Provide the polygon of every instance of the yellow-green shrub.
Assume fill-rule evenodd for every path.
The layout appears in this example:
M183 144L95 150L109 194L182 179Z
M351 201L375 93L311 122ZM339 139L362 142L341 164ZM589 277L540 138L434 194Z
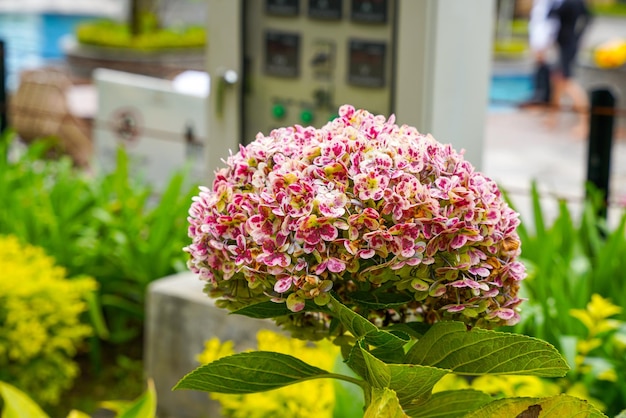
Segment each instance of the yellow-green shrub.
M220 402L222 407L222 415L231 418L265 418L282 416L287 417L314 418L332 418L335 402L335 388L331 379L316 379L265 392L241 395L231 394L211 393L211 398ZM268 330L260 330L257 334L258 349L264 351L272 351L295 356L311 365L327 370L332 370L339 353L339 348L327 340L318 341L313 344L305 341L287 337ZM202 364L209 363L222 357L234 354L233 341L221 342L217 337L206 342L204 351L197 357Z
M76 30L76 37L81 44L108 47L125 48L131 50L137 50L148 51L187 48L203 48L206 44L206 30L200 26L191 26L176 28L164 28L148 27L140 34L132 36L128 25L110 20L98 20L80 24Z
M91 328L81 322L80 316L86 309L85 296L96 289L96 282L90 278L79 278L68 280L64 269L55 265L54 260L40 248L23 244L14 236L0 236L0 380L10 383L28 393L38 402L44 404L57 404L62 392L70 387L79 372L78 366L73 359L79 346L91 332Z

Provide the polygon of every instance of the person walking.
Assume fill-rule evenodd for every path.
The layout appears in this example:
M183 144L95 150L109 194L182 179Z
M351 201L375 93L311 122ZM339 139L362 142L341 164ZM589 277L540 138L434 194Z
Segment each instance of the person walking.
M550 12L559 0L534 0L531 9L528 29L529 31L529 44L534 60L533 93L530 99L520 105L525 108L537 105L549 105L551 98L551 81L550 70L547 58L552 47L554 46L559 23L557 18L553 16L549 16Z
M577 113L578 123L574 128L575 136L582 137L587 133L588 125L588 109L589 105L586 91L574 80L573 70L580 47L580 41L591 21L592 16L584 0L561 0L553 6L548 15L557 20L559 26L556 37L556 41L558 52L558 65L552 76L552 115L549 124L553 126L556 124L556 111L560 107L563 96L567 96L571 99L573 110Z

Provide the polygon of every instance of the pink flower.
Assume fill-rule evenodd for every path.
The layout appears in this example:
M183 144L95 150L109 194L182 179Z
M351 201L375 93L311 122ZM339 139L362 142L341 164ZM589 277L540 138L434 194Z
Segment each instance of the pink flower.
M339 234L337 228L332 223L332 218L322 217L319 218L315 215L311 215L301 219L296 230L295 239L302 239L306 244L314 246L322 241L332 241L337 238Z
M386 175L372 171L373 172L364 173L356 175L354 179L354 190L360 200L364 201L371 200L380 200L384 194L384 190L388 187L390 179Z
M337 218L342 217L346 212L345 208L349 201L348 197L344 193L339 190L329 190L325 187L319 187L317 193L315 200L319 211L322 216Z
M427 322L449 319L461 320L473 326L492 326L513 323L519 319L519 283L526 276L525 267L518 259L521 252L517 231L519 216L505 202L495 182L476 171L461 153L410 126L396 124L393 116L387 118L345 105L340 107L338 117L321 128L294 126L278 128L266 135L259 133L253 142L228 157L224 166L217 171L212 188L202 187L189 208L188 231L191 242L183 250L189 254L189 268L212 287L210 293L232 309L267 300L285 304L294 315L280 322L295 327L326 328L330 318L320 313L302 312L308 301L323 305L329 301L329 290L356 311L373 315L382 315L352 301L352 293L359 291L411 294L414 302L388 313L389 318L420 318Z

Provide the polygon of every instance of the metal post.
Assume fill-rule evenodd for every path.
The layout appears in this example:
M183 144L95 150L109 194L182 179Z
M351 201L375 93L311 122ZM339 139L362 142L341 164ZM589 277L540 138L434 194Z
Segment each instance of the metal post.
M5 57L5 45L3 40L0 40L0 136L6 129L8 124L7 121L7 113L8 105L7 101L6 82Z
M597 89L592 91L590 97L590 117L587 166L587 181L601 192L605 203L598 213L606 219L609 196L609 186L611 155L616 104L615 96L608 88Z

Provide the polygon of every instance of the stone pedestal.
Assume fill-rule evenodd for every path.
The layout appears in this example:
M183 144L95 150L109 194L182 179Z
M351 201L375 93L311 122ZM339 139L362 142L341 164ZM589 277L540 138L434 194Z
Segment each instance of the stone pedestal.
M213 300L202 292L204 283L190 273L183 273L154 281L149 287L146 314L145 351L144 356L146 377L154 379L158 400L158 417L163 418L188 418L219 417L219 404L211 400L206 392L183 390L172 391L172 387L185 375L200 365L195 358L203 351L205 341L214 337L235 342L235 350L240 351L256 347L256 334L259 329L265 328L277 330L273 322L266 320L258 320L237 315L230 315L227 310L215 307Z

